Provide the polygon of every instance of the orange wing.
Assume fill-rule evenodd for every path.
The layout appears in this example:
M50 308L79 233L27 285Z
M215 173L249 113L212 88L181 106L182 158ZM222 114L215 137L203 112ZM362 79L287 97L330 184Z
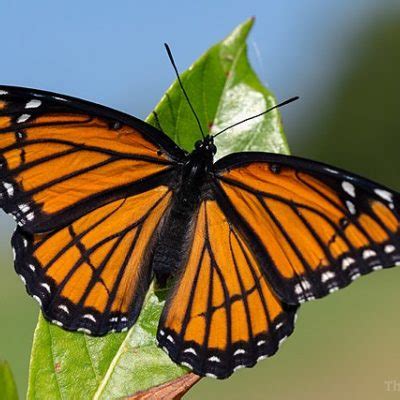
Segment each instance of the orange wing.
M400 260L399 211L399 195L382 186L355 175L321 164L293 157L263 153L240 154L227 157L216 164L221 206L228 217L243 233L258 255L258 260L280 298L292 304L322 297L347 285L360 276L369 272L398 264Z
M122 331L133 325L139 313L152 276L149 263L154 244L154 236L170 203L171 190L164 185L139 194L111 202L88 213L56 232L31 234L20 228L14 233L12 242L16 257L15 266L17 272L25 284L28 292L40 303L45 317L50 321L69 330L77 330L96 335L102 335L110 331Z
M92 210L114 200L144 191L170 178L169 174L183 156L183 152L165 135L138 119L92 103L56 94L29 89L0 86L0 207L14 216L20 226L31 232L44 232L64 225Z
M242 367L251 367L259 360L271 355L277 351L280 343L293 331L296 306L289 306L278 299L259 266L253 253L240 233L228 221L215 200L206 200L201 205L194 223L191 250L167 302L161 318L157 338L159 343L169 354L174 361L191 368L197 374L226 379L235 370Z

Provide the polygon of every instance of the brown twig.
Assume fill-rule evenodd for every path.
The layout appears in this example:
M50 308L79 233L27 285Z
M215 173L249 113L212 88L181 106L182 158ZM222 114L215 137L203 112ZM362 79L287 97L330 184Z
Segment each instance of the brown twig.
M176 379L163 384L152 388L147 390L138 392L133 395L126 398L126 400L180 400L187 391L202 378L194 373L190 373Z

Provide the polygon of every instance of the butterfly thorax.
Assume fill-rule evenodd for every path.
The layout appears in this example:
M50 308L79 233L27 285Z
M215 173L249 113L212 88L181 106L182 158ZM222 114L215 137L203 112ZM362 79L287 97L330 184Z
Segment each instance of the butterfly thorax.
M213 137L208 135L205 139L197 141L194 149L188 156L187 162L185 165L185 172L189 172L188 178L202 177L210 171L213 163L214 156L216 153L217 149L213 141Z
M168 215L164 219L159 230L159 239L153 257L153 263L152 267L159 285L164 286L169 278L174 276L178 266L183 262L182 255L187 253L187 247L190 242L190 238L191 232L188 231L188 227L193 225L192 220L196 217L202 197L210 195L210 190L207 190L209 183L213 162L213 157L216 152L216 148L213 142L212 137L208 136L202 141L197 142L193 151L189 154L179 174Z
M204 187L209 179L212 168L214 156L217 149L213 142L212 136L208 136L204 139L196 142L194 150L189 154L182 168L180 176L178 178L178 182L176 190L176 196L180 207L186 207L187 202L188 203L198 202L200 195L205 193ZM189 208L193 208L188 204Z

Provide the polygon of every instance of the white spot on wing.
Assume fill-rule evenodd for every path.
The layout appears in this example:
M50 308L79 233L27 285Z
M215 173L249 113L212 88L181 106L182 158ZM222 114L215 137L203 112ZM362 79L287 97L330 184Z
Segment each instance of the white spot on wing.
M354 259L350 257L347 257L343 259L342 264L342 268L343 270L347 269L350 265L354 263L355 261Z
M350 195L350 196L355 197L355 187L351 183L347 181L343 181L342 183L342 187L344 191Z
M351 201L347 200L346 202L346 206L351 214L356 214L356 210L355 206Z
M17 119L17 123L21 123L25 122L29 119L31 115L29 114L23 114Z
M25 105L25 109L31 109L40 107L42 103L40 100L34 99L30 101Z
M13 196L14 192L14 189L12 184L7 182L4 182L3 184L4 188L7 190L7 193L10 197Z
M350 277L352 281L353 281L359 278L360 276L361 278L361 274L358 272L355 273Z
M295 291L296 294L301 294L303 291L303 289L301 285L300 284L296 284L295 287L294 291Z
M168 339L171 343L175 343L175 342L172 336L170 335L167 336L167 341Z
M19 204L18 207L23 213L25 213L29 211L30 209L29 205L22 203L23 204Z
M7 95L8 93L8 91L2 90L0 90L0 95Z
M305 280L303 280L302 283L303 283L303 287L308 290L311 289L311 285L309 281Z
M333 174L339 174L339 173L338 171L328 167L325 167L325 171L326 171Z
M87 314L83 315L83 318L93 321L95 323L97 322L95 317L91 314Z
M379 196L385 200L389 201L387 202L392 202L393 198L393 194L386 190L380 189L375 189L374 192Z
M42 302L40 298L36 295L31 296L38 302L40 306L42 306Z
M53 96L53 99L66 102L67 101L69 101L67 99L57 96Z
M321 282L323 282L323 283L335 277L335 273L334 273L330 271L326 271L328 272L324 272L321 277Z
M388 254L389 254L395 251L395 246L394 246L390 244L389 244L385 246L384 251Z
M221 362L220 358L219 358L216 356L212 356L208 358L208 361L215 362Z
M34 214L35 213L31 212L30 213L26 215L26 218L30 221L34 219Z
M191 353L195 355L197 355L197 353L194 348L188 348L186 349L182 352L187 353Z
M26 281L23 275L19 274L19 276L24 285L26 285Z
M52 293L51 292L50 286L46 283L41 283L40 285L44 288L45 288L48 293Z
M363 258L366 259L370 258L371 257L376 256L376 252L370 249L365 249L367 250L364 250L363 254Z
M216 378L218 377L214 374L210 373L206 373L205 376L208 377L212 378Z
M193 366L187 362L183 361L180 363L180 364L185 367L190 368L188 369L193 370Z
M69 310L67 306L65 305L59 305L58 308L62 310L68 314L69 314Z
M244 349L240 349L240 348L236 350L233 355L235 356L241 354L245 354L245 350Z
M52 320L51 322L56 325L60 327L64 326L63 325L63 323L57 320Z

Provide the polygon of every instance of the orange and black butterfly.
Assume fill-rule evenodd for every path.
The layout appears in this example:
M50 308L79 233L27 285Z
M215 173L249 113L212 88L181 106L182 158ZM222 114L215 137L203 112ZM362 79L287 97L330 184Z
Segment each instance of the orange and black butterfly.
M174 361L190 368L199 375L226 378L239 368L252 366L259 360L274 354L283 340L293 332L296 313L300 303L324 296L348 285L361 275L398 264L400 260L399 212L400 198L398 194L376 183L336 168L296 157L257 152L231 154L214 163L213 158L217 150L210 135L198 142L190 154L179 148L166 134L138 119L96 104L62 95L30 89L0 86L0 206L19 223L12 239L16 269L28 291L39 303L46 319L68 330L97 335L125 331L136 322L152 279L162 286L173 280L159 324L157 340Z

